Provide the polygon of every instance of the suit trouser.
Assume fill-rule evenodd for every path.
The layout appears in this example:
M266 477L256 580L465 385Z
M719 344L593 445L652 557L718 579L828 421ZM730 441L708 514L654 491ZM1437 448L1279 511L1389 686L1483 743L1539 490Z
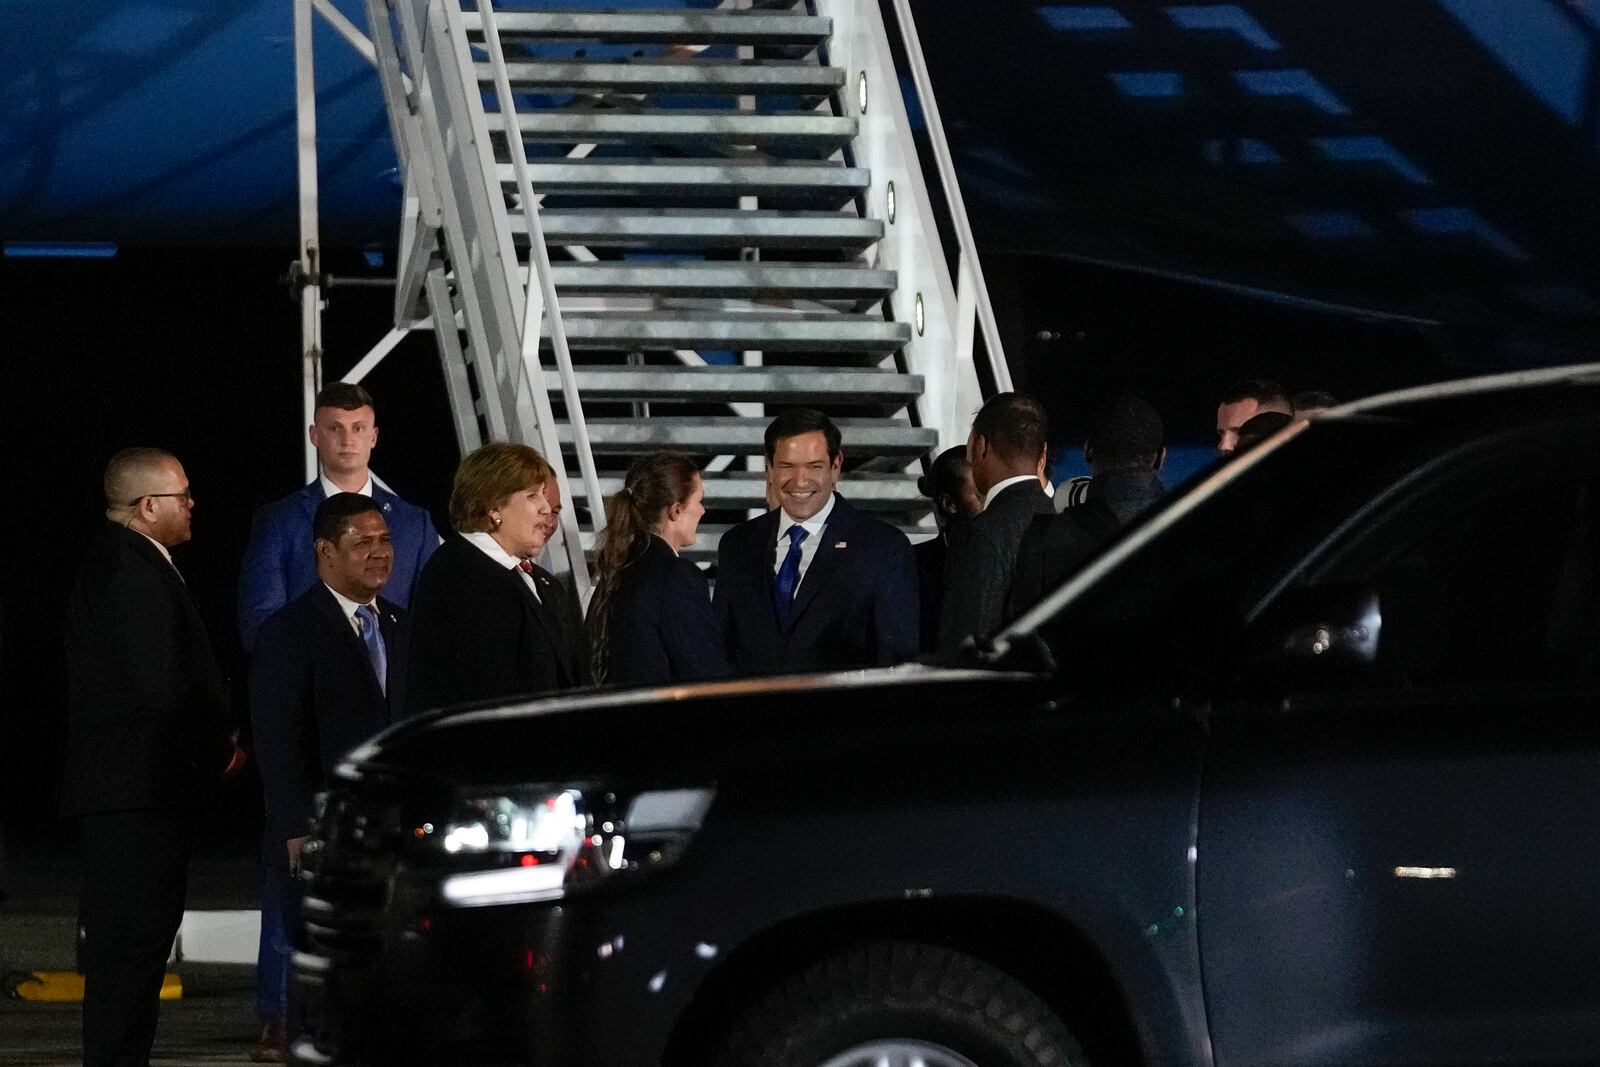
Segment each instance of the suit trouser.
M155 1036L161 986L169 953L183 917L191 832L189 816L173 811L133 811L84 815L77 818L84 863L83 912L85 926L83 1038L85 1067L146 1067Z
M257 1015L263 1022L284 1021L287 1016L288 973L294 944L291 934L291 923L299 911L294 906L298 891L298 882L286 869L263 862L260 873L261 911L261 931L258 946L257 979Z

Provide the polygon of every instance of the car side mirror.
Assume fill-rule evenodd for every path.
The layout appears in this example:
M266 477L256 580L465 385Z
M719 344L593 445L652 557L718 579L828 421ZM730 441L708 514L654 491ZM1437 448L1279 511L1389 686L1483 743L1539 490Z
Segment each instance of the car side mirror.
M1382 621L1379 597L1374 590L1360 585L1327 585L1291 591L1274 604L1255 629L1259 637L1252 658L1255 666L1267 673L1306 682L1310 677L1364 672L1376 665Z

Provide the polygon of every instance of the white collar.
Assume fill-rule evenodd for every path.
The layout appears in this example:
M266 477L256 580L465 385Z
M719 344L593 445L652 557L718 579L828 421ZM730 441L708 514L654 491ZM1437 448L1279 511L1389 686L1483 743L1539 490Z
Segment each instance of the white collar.
M376 597L364 604L346 597L333 588L324 581L324 586L334 597L348 619L354 624L356 614L358 609L365 606L375 606Z
M319 473L319 480L326 498L347 491L341 489L327 478L325 474ZM369 472L362 487L355 491L361 495L371 497L373 493L373 482Z
M463 538L476 547L496 563L509 570L519 568L523 561L505 550L488 532L475 531L462 534Z
M789 528L795 525L801 525L807 532L808 539L817 536L825 526L837 499L836 493L830 493L829 500L822 509L810 518L799 523L779 506L779 521L777 534L779 541L785 537Z
M986 509L1001 492L1013 485L1025 482L1031 482L1036 486L1040 485L1038 477L1033 474L1012 476L993 485L984 498L984 508Z

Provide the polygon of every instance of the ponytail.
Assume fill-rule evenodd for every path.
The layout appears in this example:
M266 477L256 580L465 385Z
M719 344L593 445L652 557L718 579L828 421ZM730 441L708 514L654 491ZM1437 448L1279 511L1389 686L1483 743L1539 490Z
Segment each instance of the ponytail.
M639 458L629 467L623 486L606 504L606 524L602 532L596 556L597 582L585 623L595 681L603 684L609 672L613 617L617 590L626 570L644 555L655 525L673 503L687 503L700 472L689 456L674 452L662 452Z

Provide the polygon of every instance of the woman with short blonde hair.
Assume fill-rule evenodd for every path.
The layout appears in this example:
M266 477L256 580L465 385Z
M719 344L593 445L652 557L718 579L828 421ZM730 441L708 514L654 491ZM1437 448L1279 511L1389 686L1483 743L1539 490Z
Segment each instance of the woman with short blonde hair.
M575 686L581 682L579 635L568 632L568 592L532 560L544 549L551 507L545 491L556 475L539 451L522 444L499 442L483 446L462 458L455 476L448 510L455 535L447 538L425 565L412 598L412 642L408 708L415 711L498 698L520 697Z

